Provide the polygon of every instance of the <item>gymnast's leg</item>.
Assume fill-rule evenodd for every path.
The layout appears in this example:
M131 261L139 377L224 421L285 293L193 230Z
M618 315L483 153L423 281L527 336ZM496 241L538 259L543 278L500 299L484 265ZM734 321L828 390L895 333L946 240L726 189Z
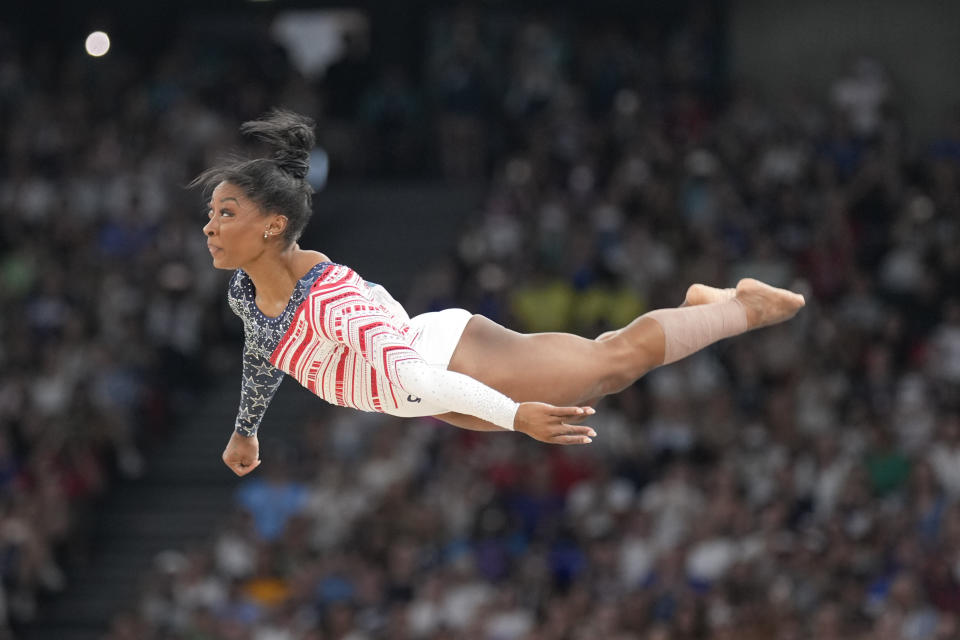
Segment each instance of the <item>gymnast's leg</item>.
M790 319L804 304L803 296L750 279L739 281L735 290L723 290L697 285L688 289L685 306L674 309L660 309L641 316L626 326L592 340L564 333L519 334L480 316L474 316L467 325L448 368L475 378L520 402L539 401L561 406L582 405L608 394L618 392L655 367L676 361L721 339Z

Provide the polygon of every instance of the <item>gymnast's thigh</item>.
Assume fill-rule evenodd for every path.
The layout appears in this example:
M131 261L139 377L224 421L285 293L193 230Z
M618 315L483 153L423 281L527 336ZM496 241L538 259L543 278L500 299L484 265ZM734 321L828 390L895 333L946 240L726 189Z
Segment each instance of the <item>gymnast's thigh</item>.
M506 328L481 315L473 315L466 325L447 369L471 376L517 401L537 401L560 405L579 404L606 394L612 385L611 379L614 343L600 342L567 333L522 334Z

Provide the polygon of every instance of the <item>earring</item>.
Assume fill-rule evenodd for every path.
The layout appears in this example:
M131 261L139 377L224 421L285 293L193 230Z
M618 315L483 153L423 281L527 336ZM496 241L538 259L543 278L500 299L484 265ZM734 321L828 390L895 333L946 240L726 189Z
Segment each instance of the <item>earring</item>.
M263 237L264 239L268 239L268 235L269 235L267 230L265 230L264 233Z

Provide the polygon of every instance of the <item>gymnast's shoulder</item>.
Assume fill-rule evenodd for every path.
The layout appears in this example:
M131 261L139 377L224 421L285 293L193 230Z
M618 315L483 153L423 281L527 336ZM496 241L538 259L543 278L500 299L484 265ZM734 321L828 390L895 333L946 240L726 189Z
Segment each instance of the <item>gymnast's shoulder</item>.
M322 263L330 263L331 261L327 255L318 251L300 249L297 244L294 249L294 270L302 274L306 274L315 266Z

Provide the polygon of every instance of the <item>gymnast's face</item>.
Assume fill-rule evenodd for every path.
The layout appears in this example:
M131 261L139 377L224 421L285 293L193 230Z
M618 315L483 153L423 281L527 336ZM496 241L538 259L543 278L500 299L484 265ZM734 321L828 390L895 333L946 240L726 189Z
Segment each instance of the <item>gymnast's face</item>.
M221 182L213 191L208 207L208 223L202 228L216 268L234 270L255 261L268 251L282 246L282 233L286 218L277 214L265 214L260 206L248 197L242 188L227 182Z

